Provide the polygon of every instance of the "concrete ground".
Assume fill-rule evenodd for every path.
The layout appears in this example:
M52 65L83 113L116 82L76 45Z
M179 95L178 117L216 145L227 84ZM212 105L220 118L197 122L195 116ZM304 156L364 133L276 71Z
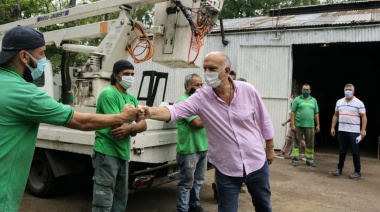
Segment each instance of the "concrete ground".
M271 177L272 203L273 211L286 212L302 212L306 211L321 212L373 212L380 211L380 160L374 158L362 157L362 178L354 180L348 178L349 174L353 171L352 158L349 153L342 176L336 177L332 176L331 172L335 170L338 159L337 154L316 154L315 160L317 167L313 168L307 166L302 163L297 167L290 166L290 159L275 159L274 163L270 166ZM91 183L88 179L72 178L68 178L63 187L60 194L49 199L42 199L34 197L25 192L20 209L21 212L61 212L78 212L91 211L91 204L92 192ZM127 211L156 212L174 212L176 203L176 181L168 184L153 188L149 190L131 194L129 197ZM206 180L201 191L201 203L204 209L212 212L217 210L217 205L213 197L212 183L214 170L213 169L206 172ZM239 212L254 211L250 197L245 188L245 193L241 193L239 197Z

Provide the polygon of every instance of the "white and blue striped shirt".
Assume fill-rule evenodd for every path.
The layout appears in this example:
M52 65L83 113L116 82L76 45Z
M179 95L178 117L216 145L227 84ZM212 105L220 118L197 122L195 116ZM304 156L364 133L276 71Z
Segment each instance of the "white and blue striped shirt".
M345 98L339 99L336 104L335 111L339 112L339 124L338 131L352 132L356 133L360 133L360 125L361 119L360 114L365 114L366 112L365 107L362 101L355 97L351 100L348 104Z

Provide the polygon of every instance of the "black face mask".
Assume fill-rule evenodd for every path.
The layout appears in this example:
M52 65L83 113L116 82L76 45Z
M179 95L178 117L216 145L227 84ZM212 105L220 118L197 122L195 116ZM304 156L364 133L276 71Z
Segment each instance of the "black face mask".
M30 69L27 67L25 67L23 77L25 80L26 81L30 83L34 82L33 81L33 80Z
M191 96L196 90L197 89L191 88L189 92L189 96Z
M32 83L34 80L31 74L31 73L30 69L26 66L25 65L23 77L27 82ZM28 65L32 67L32 68L36 68L37 67L33 62L31 59L28 63Z

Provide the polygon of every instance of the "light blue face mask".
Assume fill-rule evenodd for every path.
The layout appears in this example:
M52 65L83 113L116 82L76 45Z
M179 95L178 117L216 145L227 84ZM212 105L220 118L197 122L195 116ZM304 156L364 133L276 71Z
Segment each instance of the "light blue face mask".
M43 58L39 60L35 59L32 55L27 52L28 55L37 63L37 67L35 68L33 68L27 64L26 65L30 70L31 71L31 75L33 79L34 80L35 80L41 77L44 72L45 67L46 63L46 57Z

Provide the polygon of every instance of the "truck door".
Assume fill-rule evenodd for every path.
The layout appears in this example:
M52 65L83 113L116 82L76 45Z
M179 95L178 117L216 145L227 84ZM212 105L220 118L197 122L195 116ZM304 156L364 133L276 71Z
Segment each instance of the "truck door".
M237 78L245 78L250 83L254 85L259 92L270 114L275 131L274 142L275 149L281 149L285 141L286 132L290 125L283 127L281 125L288 117L288 112L290 108L290 103L289 98L291 93L292 81L292 65L291 46L275 45L241 45L238 53Z

